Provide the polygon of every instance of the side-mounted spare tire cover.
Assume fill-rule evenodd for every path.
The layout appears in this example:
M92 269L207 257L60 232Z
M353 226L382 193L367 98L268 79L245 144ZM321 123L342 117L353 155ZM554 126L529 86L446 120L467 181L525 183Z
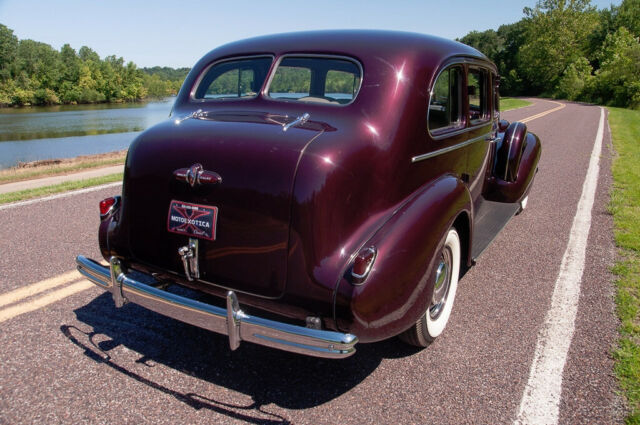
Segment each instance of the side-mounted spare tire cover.
M526 142L527 127L524 123L518 122L514 122L509 125L505 133L501 144L496 153L496 160L494 172L495 177L508 182L512 182L516 181L519 167L522 156L523 149Z

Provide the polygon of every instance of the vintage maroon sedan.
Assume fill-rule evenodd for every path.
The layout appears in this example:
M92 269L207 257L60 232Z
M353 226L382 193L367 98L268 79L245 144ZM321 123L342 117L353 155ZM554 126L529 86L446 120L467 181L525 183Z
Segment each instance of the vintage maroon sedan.
M324 31L267 36L232 43L211 51L192 68L177 97L170 119L147 130L131 144L126 162L122 195L100 202L99 245L108 267L78 255L78 269L93 282L110 291L118 307L131 302L185 322L227 335L233 350L242 340L314 356L338 358L354 354L356 342L374 342L398 335L411 345L426 346L443 331L451 312L459 278L507 222L525 206L540 156L540 140L521 123L499 121L497 67L475 49L449 40L417 34L376 31Z

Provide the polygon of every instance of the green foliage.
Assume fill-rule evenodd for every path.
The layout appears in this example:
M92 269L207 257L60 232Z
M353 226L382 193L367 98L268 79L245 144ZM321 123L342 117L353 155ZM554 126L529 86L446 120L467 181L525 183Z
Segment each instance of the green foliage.
M123 173L117 173L106 176L97 177L76 181L69 181L59 184L14 192L0 194L0 205L49 195L64 192L86 188L123 180Z
M603 103L618 106L627 106L636 107L640 106L640 44L637 38L633 37L625 27L620 27L615 33L607 35L599 56L601 67L597 73L597 90L598 100Z
M500 111L502 112L514 109L525 107L531 105L531 102L522 99L518 99L506 97L500 98Z
M77 53L70 45L66 44L58 52L49 45L31 40L19 40L13 34L12 30L0 23L0 106L40 105L137 101L148 96L163 97L177 93L188 69L152 68L150 73L137 68L133 62L125 64L123 59L112 56L108 56L102 61L97 53L88 47L82 46Z
M618 248L619 260L613 269L618 279L616 283L617 287L616 302L618 315L620 319L620 338L617 349L613 353L616 360L615 371L631 411L626 423L640 423L640 223L638 219L640 212L640 143L640 112L627 109L610 108L609 119L614 147L617 153L612 169L614 184L609 209L613 215L615 228L615 238Z
M570 100L580 100L587 87L591 87L593 84L592 67L586 58L582 57L578 57L575 61L569 64L560 78L557 86L555 90L555 97L564 98Z
M161 67L157 66L150 68L142 68L143 76L143 85L147 90L147 96L155 98L158 98L176 95L180 88L186 76L190 70L189 68L180 68L176 69L168 67Z
M598 26L598 17L594 9L589 6L589 0L540 0L534 9L524 9L529 21L526 32L525 42L520 51L521 61L527 65L522 70L537 91L549 93L553 93L561 78L572 64L578 64L585 55L587 50L587 36Z
M620 5L598 11L591 5L590 0L539 0L533 8L524 8L525 17L518 22L482 32L473 31L459 40L480 50L496 64L501 77L500 92L506 95L540 95L635 108L640 107L640 0L623 0Z

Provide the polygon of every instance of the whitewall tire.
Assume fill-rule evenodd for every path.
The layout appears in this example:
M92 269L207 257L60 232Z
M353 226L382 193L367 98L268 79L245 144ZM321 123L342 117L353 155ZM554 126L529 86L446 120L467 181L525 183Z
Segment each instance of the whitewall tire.
M401 339L412 345L425 347L443 332L449 319L452 309L457 289L460 269L461 249L459 236L455 228L451 228L447 233L443 246L436 260L435 269L431 278L433 283L433 292L426 311L420 319L409 329L400 335Z

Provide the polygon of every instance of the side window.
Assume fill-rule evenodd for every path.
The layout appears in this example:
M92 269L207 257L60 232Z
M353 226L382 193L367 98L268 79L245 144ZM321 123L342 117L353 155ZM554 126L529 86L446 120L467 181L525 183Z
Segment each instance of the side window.
M428 127L430 132L439 131L461 127L464 123L462 116L462 97L461 84L462 69L458 66L454 66L443 71L438 77L431 92L431 96L428 113Z
M255 97L261 88L272 61L272 57L256 57L246 59L226 61L215 64L211 66L202 79L195 92L194 98L199 99L247 98Z
M489 119L488 94L488 73L485 71L480 69L470 68L467 77L467 85L469 112L469 117L472 124L482 122Z

